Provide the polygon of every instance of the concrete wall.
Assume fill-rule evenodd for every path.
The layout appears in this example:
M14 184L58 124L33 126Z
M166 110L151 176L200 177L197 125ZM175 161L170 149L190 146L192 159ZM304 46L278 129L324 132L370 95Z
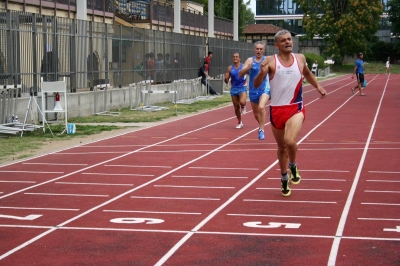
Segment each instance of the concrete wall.
M67 93L68 110L67 113L68 118L89 116L99 112L115 110L132 107L132 109L141 106L142 101L147 105L154 105L160 103L171 102L175 102L175 94L171 93L159 93L143 94L144 98L140 96L139 90L128 87L114 88L106 90L91 91L75 93ZM39 92L39 96L34 96L31 101L30 107L28 108L30 98L29 95L25 95L17 100L16 114L22 123L27 112L26 124L35 124L41 121L41 115L38 106L41 110L42 97ZM191 83L187 81L178 86L173 83L152 85L151 88L152 91L178 91L177 96L177 101L191 97L205 95L206 91L204 86L199 83ZM214 80L212 85L221 95L223 92L223 80ZM47 96L47 105L49 110L54 108L55 100L54 96ZM64 118L63 113L57 113L59 120ZM55 119L49 113L48 120ZM63 110L66 108L62 106Z

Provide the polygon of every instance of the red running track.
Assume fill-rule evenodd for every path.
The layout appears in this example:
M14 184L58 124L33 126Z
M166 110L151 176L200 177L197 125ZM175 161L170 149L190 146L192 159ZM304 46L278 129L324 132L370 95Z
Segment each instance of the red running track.
M366 75L369 83L365 90L366 96L352 95L350 88L356 83L347 75L321 82L330 95L321 101L316 90L305 85L306 119L299 137L298 166L303 179L300 184L292 187L292 195L286 199L280 195L280 177L276 156L276 146L268 123L266 127L266 140L257 140L257 125L250 111L244 117L244 129L235 129L236 121L232 105L182 119L81 146L0 167L0 265L307 265L400 265L400 182L397 178L400 172L400 145L399 138L400 126L396 118L400 103L400 75Z

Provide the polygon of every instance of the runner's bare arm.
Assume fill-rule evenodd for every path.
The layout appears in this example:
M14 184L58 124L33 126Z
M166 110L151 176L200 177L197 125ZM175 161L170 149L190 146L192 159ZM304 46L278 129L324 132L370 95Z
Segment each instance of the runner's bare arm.
M260 66L260 70L257 76L255 77L253 86L255 87L253 88L258 88L262 83L263 81L266 77L269 71L269 57L266 57L263 62L262 62Z
M229 82L230 76L231 67L230 65L227 69L226 74L225 72L224 79L225 83L228 83Z
M322 98L325 98L327 95L326 91L321 87L316 78L309 69L306 64L306 60L303 54L296 54L299 64L303 66L303 75L310 84L315 87L320 94L321 94Z
M252 64L253 61L251 57L247 59L243 65L241 70L239 71L238 75L239 77L243 77L244 75L248 73L251 68Z

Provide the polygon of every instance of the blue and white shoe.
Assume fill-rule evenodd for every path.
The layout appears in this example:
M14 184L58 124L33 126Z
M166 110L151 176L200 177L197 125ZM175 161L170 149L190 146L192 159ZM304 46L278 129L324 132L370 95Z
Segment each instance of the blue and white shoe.
M258 132L258 136L259 140L264 140L265 136L264 135L264 130L259 130Z

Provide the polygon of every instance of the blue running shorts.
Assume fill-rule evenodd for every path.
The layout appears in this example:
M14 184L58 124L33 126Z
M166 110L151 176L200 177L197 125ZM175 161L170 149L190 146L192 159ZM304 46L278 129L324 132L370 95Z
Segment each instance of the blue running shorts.
M247 88L245 86L243 87L231 87L230 91L230 95L233 96L239 96L241 93L246 92L247 92Z

